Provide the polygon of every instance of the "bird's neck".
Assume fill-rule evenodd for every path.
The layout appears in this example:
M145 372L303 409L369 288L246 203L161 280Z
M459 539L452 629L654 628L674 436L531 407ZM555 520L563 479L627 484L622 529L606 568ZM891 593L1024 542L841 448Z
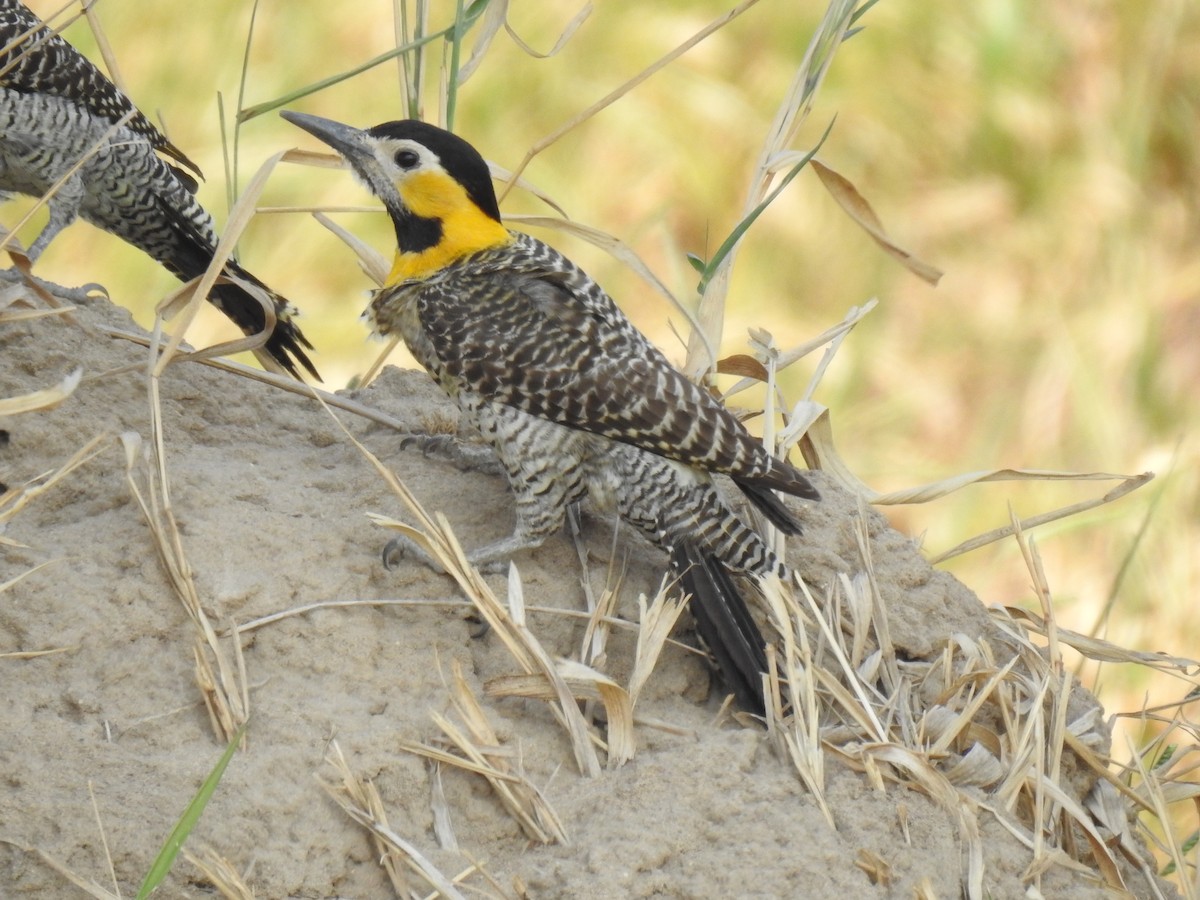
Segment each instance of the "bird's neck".
M486 249L506 245L514 238L503 224L487 214L468 198L461 185L448 178L418 176L405 183L400 190L405 215L394 216L398 246L387 280L388 285L407 280L419 280L427 278L464 256Z

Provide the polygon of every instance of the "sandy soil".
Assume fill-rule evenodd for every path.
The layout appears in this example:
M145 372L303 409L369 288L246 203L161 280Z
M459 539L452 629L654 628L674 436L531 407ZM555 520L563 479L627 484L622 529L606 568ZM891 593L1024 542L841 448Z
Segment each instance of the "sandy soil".
M778 757L761 729L714 717L719 701L702 658L669 646L636 711L673 729L640 725L636 759L595 779L578 775L561 729L541 702L483 700L491 722L566 825L568 845L533 846L480 780L452 771L442 778L460 851L440 848L432 827L430 771L397 741L435 739L430 710L446 711L449 662L458 660L481 698L487 680L515 671L510 657L494 636L477 637L461 606L331 608L284 619L243 635L251 702L248 750L235 756L188 846L209 845L240 869L259 898L392 897L367 836L324 794L313 775L332 777L325 758L335 738L355 772L375 781L394 829L451 875L480 859L506 894L536 897L911 897L923 881L933 897L963 893L964 847L957 818L923 793L891 785L885 790L827 753L826 795L836 827L831 829L788 762ZM142 349L89 330L98 323L134 328L123 311L97 300L75 313L76 322L46 319L0 327L0 398L39 389L82 365L86 380L60 408L0 421L10 438L0 450L0 479L13 489L59 466L95 435L111 436L101 453L28 504L6 527L2 582L46 563L0 596L0 897L81 897L35 850L112 890L91 791L122 893L132 896L159 847L220 752L194 680L191 625L168 582L126 478L119 433L150 434ZM385 572L379 554L389 535L364 518L367 510L402 516L401 504L315 402L194 363L170 366L161 383L171 498L202 601L217 621L245 621L297 606L330 600L462 600L453 582L417 564ZM993 635L988 613L968 588L924 563L911 542L870 512L871 551L900 657L929 658L956 632L978 638ZM429 509L444 511L467 547L501 534L511 525L504 481L401 449L395 431L339 413L353 433L395 470ZM855 500L817 476L825 500L804 510L805 536L791 547L791 563L817 588L856 565ZM580 564L570 541L561 537L519 560L529 604L581 608ZM454 417L425 375L390 370L358 398L418 430ZM991 898L1024 897L1031 853L989 814L983 814L984 887ZM636 594L656 589L665 561L651 548L624 532L619 545L630 562L619 612L636 619ZM1047 897L1111 897L1087 874L1052 865L1039 882ZM574 656L583 630L578 620L542 614L530 624L551 651ZM602 587L612 536L608 523L585 519L593 586ZM213 896L193 866L181 858L161 894L174 897ZM628 675L633 639L621 631L612 638L608 669L619 681ZM859 864L873 853L891 872L877 881ZM1126 881L1137 896L1152 896L1145 880L1130 870ZM49 648L70 649L34 659L3 655ZM1092 782L1082 776L1073 782L1081 798ZM488 580L503 597L503 575ZM677 630L690 641L687 616Z

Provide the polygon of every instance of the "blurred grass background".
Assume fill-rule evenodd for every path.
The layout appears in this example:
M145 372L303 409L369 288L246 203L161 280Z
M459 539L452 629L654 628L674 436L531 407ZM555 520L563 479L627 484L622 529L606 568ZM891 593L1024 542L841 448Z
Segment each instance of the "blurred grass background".
M864 17L865 30L841 48L800 143L815 141L835 113L838 120L820 156L856 184L900 244L947 272L935 290L888 259L835 205L811 172L804 172L754 226L734 271L723 352L742 352L748 326L765 327L786 347L821 331L873 295L882 302L845 344L816 397L831 408L843 458L874 488L892 489L1000 466L1130 473L1154 469L1160 477L1131 497L1036 532L1062 625L1141 649L1200 656L1200 630L1191 616L1200 581L1200 214L1200 7L1180 0L1141 5L1112 0L979 0L971 5L882 1ZM535 159L524 176L552 195L572 217L623 238L685 301L697 281L683 254L710 254L735 224L755 157L824 5L764 1ZM502 33L460 96L455 128L501 166L516 167L530 146L733 5L712 0L605 0L556 57L535 60ZM217 92L232 123L252 6L248 0L103 1L97 10L132 96L207 173L200 197L221 222L227 209ZM241 262L299 305L328 387L337 389L362 372L375 351L359 318L369 285L346 248L305 214L256 216L240 243ZM250 53L245 104L260 103L348 69L395 46L391 0L333 4L262 0ZM935 552L1008 521L1008 504L1022 517L1093 496L1108 486L1009 484L975 487L928 506L885 510L895 525ZM37 265L40 275L65 284L99 282L149 327L154 303L176 285L170 275L119 241L78 223L56 241ZM539 233L588 267L637 323L678 361L684 352L667 322L687 326L636 277L598 250L552 233ZM363 126L405 115L393 62L292 106ZM1016 546L1008 540L947 564L989 604L1036 604ZM281 165L263 196L264 206L371 203L346 173ZM1101 697L1111 712L1178 700L1188 687L1129 666L1100 672ZM315 143L271 113L241 128L239 177L243 185L270 153ZM548 51L579 6L516 3L508 20L527 44ZM336 217L390 257L393 235L382 213ZM234 336L220 316L208 313L189 335L196 344ZM66 36L98 60L92 33L81 21ZM537 200L517 190L505 212L546 212ZM796 397L812 368L801 364L786 385ZM453 20L454 3L437 4L435 28ZM21 204L5 205L2 220L15 223ZM60 1L29 0L45 16ZM426 116L436 116L436 92L426 94Z

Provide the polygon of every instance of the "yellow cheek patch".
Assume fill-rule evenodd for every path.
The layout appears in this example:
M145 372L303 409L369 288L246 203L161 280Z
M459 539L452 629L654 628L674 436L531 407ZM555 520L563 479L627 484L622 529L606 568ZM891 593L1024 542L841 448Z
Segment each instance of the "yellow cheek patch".
M403 204L416 216L440 221L443 238L434 246L419 252L397 252L387 280L388 286L401 281L428 278L461 257L481 250L510 243L512 237L504 225L487 215L470 199L462 186L443 172L422 172L406 178L397 185Z
M400 196L406 207L418 216L425 218L445 218L447 214L468 205L472 205L461 185L443 172L427 171L418 173L403 179L398 185Z

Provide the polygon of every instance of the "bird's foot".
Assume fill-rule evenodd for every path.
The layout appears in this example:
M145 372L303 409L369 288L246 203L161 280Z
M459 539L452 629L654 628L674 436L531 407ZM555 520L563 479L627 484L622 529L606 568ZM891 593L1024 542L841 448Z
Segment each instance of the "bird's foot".
M390 570L396 567L405 557L421 564L440 574L446 574L445 568L410 538L400 534L387 543L383 551L382 560L386 569ZM476 563L473 558L474 554L468 554L468 562L477 567L481 573L486 575L501 574L507 571L508 559L488 558Z
M491 475L503 475L503 469L497 457L490 447L481 444L464 442L452 434L441 433L437 434L410 434L401 440L401 450L419 449L426 458L436 458L449 462L462 471L477 471Z
M100 284L90 283L77 287L67 287L23 272L15 267L0 270L0 282L11 284L24 284L31 280L36 286L59 300L78 305L84 305L99 296L107 296L107 292Z
M423 564L439 574L445 574L444 568L410 538L403 535L398 535L388 542L384 548L382 555L382 561L385 568L390 571L396 567L403 559L407 558Z

